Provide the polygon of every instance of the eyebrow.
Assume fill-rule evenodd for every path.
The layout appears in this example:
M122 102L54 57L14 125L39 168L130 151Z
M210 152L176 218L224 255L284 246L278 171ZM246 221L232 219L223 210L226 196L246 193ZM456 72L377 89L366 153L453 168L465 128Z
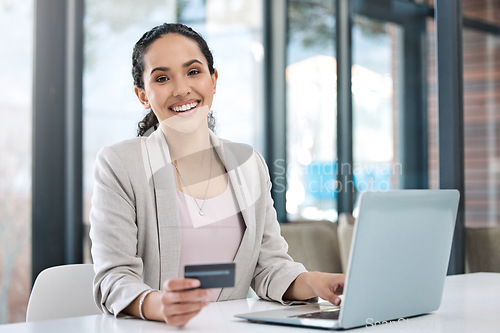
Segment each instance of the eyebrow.
M204 64L200 61L196 59L193 59L186 62L181 66L184 67L188 67L195 63L197 63L201 65L203 65ZM171 69L167 67L157 67L153 69L152 70L150 73L151 76L155 71L168 71Z

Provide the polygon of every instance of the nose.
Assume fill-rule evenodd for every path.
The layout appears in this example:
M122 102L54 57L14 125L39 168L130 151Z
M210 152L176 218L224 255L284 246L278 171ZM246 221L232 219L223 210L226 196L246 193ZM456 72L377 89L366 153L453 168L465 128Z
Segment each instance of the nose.
M188 95L191 91L191 87L187 79L188 78L177 78L174 83L173 95L177 97L180 97Z

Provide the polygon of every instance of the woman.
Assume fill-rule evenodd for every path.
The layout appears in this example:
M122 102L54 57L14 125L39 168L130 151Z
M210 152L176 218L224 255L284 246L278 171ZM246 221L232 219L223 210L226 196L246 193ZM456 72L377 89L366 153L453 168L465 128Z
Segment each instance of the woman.
M318 296L339 305L344 281L343 275L307 271L287 255L287 244L281 236L270 192L271 183L266 165L261 155L248 146L219 139L209 128L209 112L216 89L218 74L214 68L212 55L204 39L190 28L180 24L163 24L146 33L136 44L133 54L133 72L136 96L149 113L139 125L139 137L105 148L99 153L95 170L95 186L90 217L93 261L96 273L94 284L95 299L103 311L118 316L128 315L145 319L163 321L172 326L183 326L211 301L245 298L250 285L261 298L289 304L295 301L306 301ZM185 264L236 262L235 287L218 290L199 289L199 280L182 278Z

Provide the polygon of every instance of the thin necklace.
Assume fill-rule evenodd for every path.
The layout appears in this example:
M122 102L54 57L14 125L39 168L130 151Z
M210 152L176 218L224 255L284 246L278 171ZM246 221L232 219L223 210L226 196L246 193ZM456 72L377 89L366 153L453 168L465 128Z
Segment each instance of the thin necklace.
M204 207L206 200L206 198L208 191L211 178L212 168L213 152L211 152L210 157L210 161L209 176L206 189L205 192L201 206L200 205L195 197L191 192L179 170L176 164L172 163L177 171L177 173L178 173L183 186L185 187L188 192L188 193L194 200L199 209L199 213L201 217L205 215Z

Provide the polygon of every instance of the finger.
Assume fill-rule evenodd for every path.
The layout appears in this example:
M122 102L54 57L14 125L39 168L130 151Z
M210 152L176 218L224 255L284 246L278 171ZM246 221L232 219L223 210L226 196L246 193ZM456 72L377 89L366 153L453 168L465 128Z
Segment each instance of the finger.
M320 294L322 295L317 295L320 297L328 301L333 304L338 306L341 302L341 298L338 296L342 294L342 291L338 292L339 290L338 286L332 286L334 287L329 286L329 287L322 288Z
M163 285L163 289L166 291L178 291L190 289L197 288L200 286L200 282L198 279L194 279L190 278L189 279L183 278L180 278L176 279L172 279L165 281Z
M338 295L341 295L343 292L345 275L336 275L335 278L330 281L331 288L330 286L330 288L332 292Z
M320 296L321 298L326 300L334 305L338 306L339 305L341 304L341 299L338 295L330 293L327 294L323 296Z
M169 325L176 327L181 327L183 326L199 313L201 309L200 310L190 313L179 315L165 317L165 322Z
M169 304L182 303L195 302L208 299L207 298L211 295L212 291L208 289L192 289L188 290L178 291L173 292L169 291L163 291L161 299L163 304L167 305Z
M203 301L187 303L173 304L167 305L162 307L162 312L165 317L170 317L183 315L193 313L197 313L210 302L207 300L203 300Z
M343 286L341 285L336 285L335 287L334 285L332 292L338 295L342 295L343 293Z

